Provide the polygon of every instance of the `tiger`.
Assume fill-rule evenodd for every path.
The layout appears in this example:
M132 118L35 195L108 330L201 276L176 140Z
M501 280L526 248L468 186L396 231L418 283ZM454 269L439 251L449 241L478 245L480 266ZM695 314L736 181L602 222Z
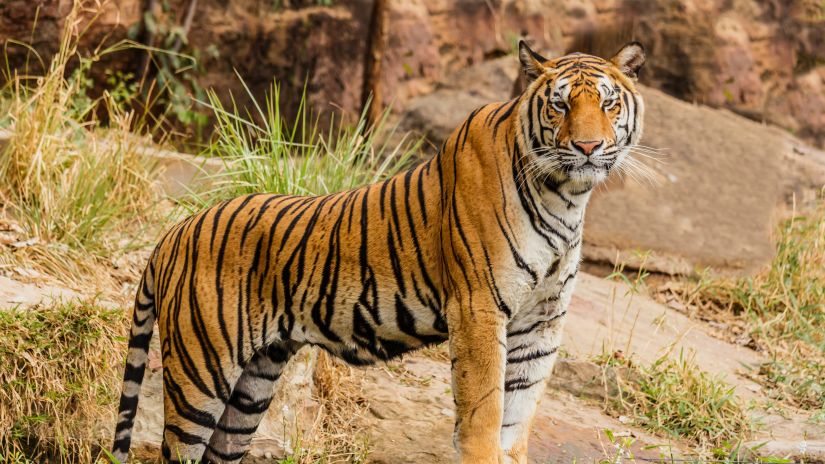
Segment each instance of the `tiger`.
M432 158L386 180L349 191L319 196L252 194L224 201L174 225L154 248L138 285L111 457L126 462L154 323L158 325L163 370L164 420L161 449L163 462L239 463L271 401L276 383L290 357L303 345L317 346L355 366L386 361L421 347L448 341L455 412L453 440L460 464L526 463L531 424L560 347L563 326L579 269L585 208L594 188L622 163L642 135L644 105L635 83L646 58L639 42L626 43L610 60L574 52L548 61L522 41L517 52L527 88L511 101L488 104L471 112Z

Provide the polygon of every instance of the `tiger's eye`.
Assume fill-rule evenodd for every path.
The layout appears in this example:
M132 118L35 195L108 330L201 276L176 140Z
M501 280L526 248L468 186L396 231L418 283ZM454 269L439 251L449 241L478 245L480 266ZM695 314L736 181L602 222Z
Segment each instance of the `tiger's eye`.
M552 105L554 109L560 112L564 112L567 110L567 106L564 102L560 101L554 101L553 100Z

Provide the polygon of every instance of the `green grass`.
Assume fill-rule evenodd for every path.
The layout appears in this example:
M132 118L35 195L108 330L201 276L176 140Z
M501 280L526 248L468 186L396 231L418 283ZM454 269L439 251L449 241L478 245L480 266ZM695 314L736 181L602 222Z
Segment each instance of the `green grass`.
M225 167L220 174L206 175L210 190L192 193L185 205L192 211L210 205L219 200L257 192L303 195L318 195L350 189L378 181L401 171L419 151L422 141L410 141L405 137L399 136L387 122L387 112L375 126L368 129L365 113L353 124L346 124L332 116L326 124L327 130L322 130L318 118L312 116L307 108L305 94L301 100L294 120L286 120L280 107L279 88L276 82L263 99L257 98L247 89L252 105L252 109L240 109L234 103L227 109L221 102L216 92L210 90L207 105L212 109L216 123L212 142L205 151L204 155L222 160Z
M638 442L634 436L618 435L609 429L601 430L609 444L606 448L603 444L604 456L598 460L598 464L615 464L645 462L704 464L710 462L717 464L742 464L746 463L759 464L793 464L793 460L788 458L768 455L763 457L758 450L765 444L752 447L747 447L740 442L726 443L714 449L712 455L712 459L700 455L686 456L680 455L676 456L672 445L649 445L641 447L645 452L646 458L637 459L633 451L633 446ZM652 458L648 455L652 452L658 452L658 458ZM573 463L577 462L574 458Z
M93 301L75 301L24 310L0 309L0 358L0 425L0 462L46 462L93 462L101 440L108 441L111 432L104 427L113 424L120 383L119 377L125 346L128 318L123 310L103 308Z
M769 360L750 374L766 387L771 396L801 408L821 412L825 406L825 204L821 204L807 215L798 215L783 224L778 231L777 252L769 267L754 276L739 278L720 278L707 275L686 285L677 293L687 305L698 309L700 314L726 315L745 322L746 335L752 338L754 347L768 356Z
M681 354L677 360L664 355L649 366L640 365L630 360L606 355L597 360L602 366L618 367L617 372L621 372L619 384L621 394L607 405L610 412L631 418L635 424L657 434L686 440L694 445L701 453L708 453L717 448L746 439L753 429L753 425L733 388L722 379L702 371L692 360Z

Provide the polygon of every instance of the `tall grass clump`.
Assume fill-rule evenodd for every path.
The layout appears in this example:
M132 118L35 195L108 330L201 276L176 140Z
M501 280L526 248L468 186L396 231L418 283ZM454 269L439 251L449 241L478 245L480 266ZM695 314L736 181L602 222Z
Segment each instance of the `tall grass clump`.
M6 214L24 230L30 245L21 250L0 252L0 261L38 266L53 275L72 275L78 272L78 262L87 262L89 258L108 256L117 246L117 233L125 226L146 217L156 199L152 183L153 168L147 158L136 154L137 140L130 132L135 122L133 113L122 110L107 91L97 101L87 98L83 76L99 56L83 57L76 50L81 28L82 2L76 2L65 23L59 49L42 77L11 71L5 91L8 110L6 121L12 137L0 155L0 197ZM103 113L108 121L105 127L96 117ZM75 68L69 76L69 68Z
M420 149L421 141L410 141L404 136L397 136L395 129L387 121L388 112L373 126L367 127L366 114L362 114L354 124L347 124L333 115L327 122L325 131L321 127L320 120L310 114L305 93L301 99L294 119L285 116L281 109L279 86L275 82L263 99L257 97L243 84L253 105L251 109L240 109L232 98L230 107L225 106L214 91L209 91L206 105L212 109L216 125L212 142L205 151L205 155L220 159L224 165L220 174L207 175L211 189L205 192L193 192L188 206L192 209L203 208L218 200L259 192L301 195L320 195L349 189L375 182L399 172Z
M699 308L699 314L728 315L745 321L745 336L752 338L752 346L768 355L769 360L760 366L753 374L775 398L787 401L796 406L811 410L822 410L825 406L825 204L821 204L807 215L796 215L781 226L778 235L776 255L769 267L754 276L738 278L720 278L707 275L680 288L677 292L689 307Z
M7 335L0 337L0 406L0 462L7 459L17 462L53 462L92 463L100 446L105 446L110 434L101 424L111 425L114 420L125 341L124 336L128 327L128 315L120 309L105 309L91 300L50 304L45 307L23 310L0 310L0 333Z

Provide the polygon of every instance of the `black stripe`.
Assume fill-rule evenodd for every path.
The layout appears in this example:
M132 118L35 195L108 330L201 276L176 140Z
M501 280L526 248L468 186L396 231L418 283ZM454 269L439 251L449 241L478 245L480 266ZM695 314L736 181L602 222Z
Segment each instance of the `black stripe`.
M210 452L219 458L223 461L236 461L242 459L246 453L246 450L238 452L230 453L225 453L218 451L209 444L208 447Z
M534 381L529 381L527 378L519 378L513 379L506 381L504 386L505 392L511 392L521 390L528 389L540 383L545 379L541 379Z
M541 325L548 324L564 316L567 312L565 311L547 319L542 319L537 321L527 328L510 332L508 332L508 337L521 336L532 332Z
M181 442L188 445L202 445L206 444L202 437L197 435L186 432L178 426L171 424L167 424L165 427L165 431L173 433L178 439ZM164 444L166 441L164 438Z
M556 353L559 347L554 347L549 350L540 350L527 354L519 356L509 357L507 359L507 363L514 364L532 361L552 355Z

